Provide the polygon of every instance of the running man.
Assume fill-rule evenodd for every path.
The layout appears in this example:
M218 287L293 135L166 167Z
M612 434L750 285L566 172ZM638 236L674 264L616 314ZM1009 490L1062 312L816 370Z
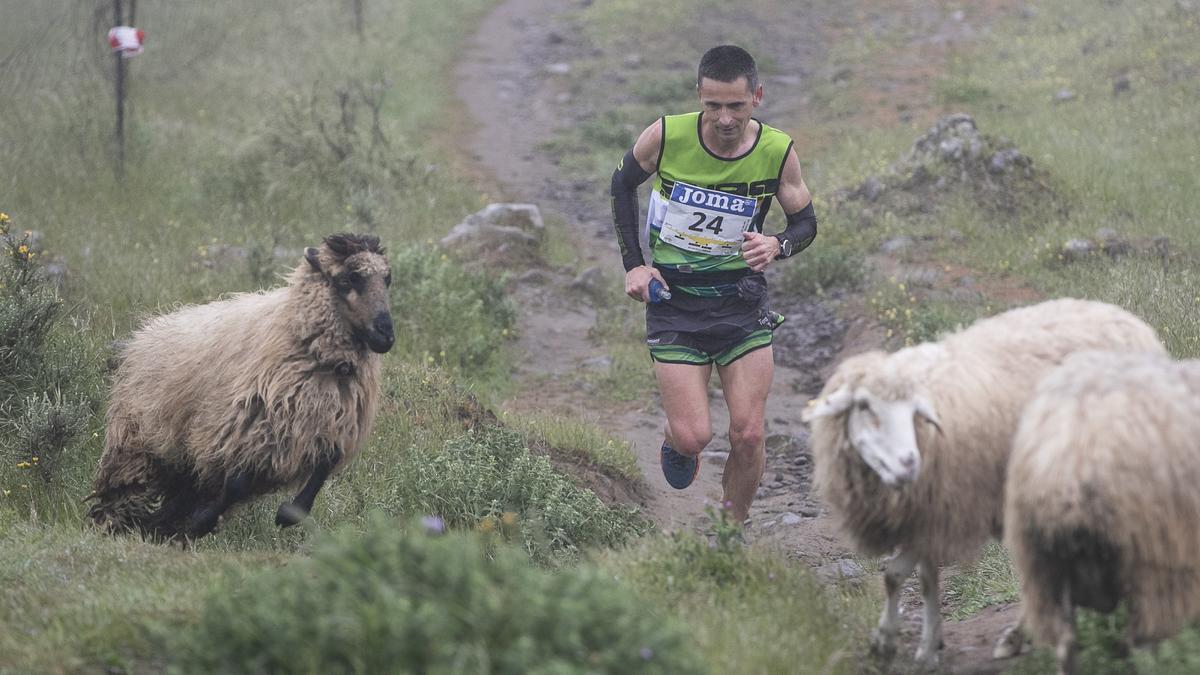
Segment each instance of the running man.
M736 45L712 47L701 59L696 80L700 112L665 116L644 130L613 174L611 191L615 225L625 270L625 292L633 299L649 303L651 280L657 280L671 292L671 299L646 304L647 339L667 419L660 460L666 481L677 490L687 488L698 474L700 454L712 437L707 385L715 362L730 416L729 437L732 449L723 474L723 501L739 524L747 518L765 465L765 405L773 374L772 334L783 318L770 310L764 270L775 260L796 254L814 241L817 221L791 138L752 117L764 96L753 57ZM787 218L786 230L772 237L762 233L766 213L777 199ZM638 186L656 173L644 228L639 232ZM652 264L645 264L641 247L644 242L652 254Z

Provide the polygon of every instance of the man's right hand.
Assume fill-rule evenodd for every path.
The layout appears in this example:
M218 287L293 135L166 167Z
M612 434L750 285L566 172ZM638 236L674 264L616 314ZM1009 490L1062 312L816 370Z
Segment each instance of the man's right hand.
M658 270L648 265L642 265L631 269L626 273L625 282L625 292L633 299L643 302L649 302L649 286L651 279L657 279L667 290L671 290Z

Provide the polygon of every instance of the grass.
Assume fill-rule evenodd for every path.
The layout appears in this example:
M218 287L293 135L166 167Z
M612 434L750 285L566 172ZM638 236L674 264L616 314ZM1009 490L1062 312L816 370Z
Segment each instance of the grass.
M282 563L281 554L260 551L244 552L225 550L190 551L107 536L75 526L11 521L7 518L0 532L0 585L7 590L0 594L0 622L5 627L0 633L1 672L73 673L94 671L98 667L116 667L143 672L154 667L161 657L155 656L154 631L164 624L196 619L202 596L218 587L233 587L249 571Z
M587 420L534 414L530 415L502 415L502 420L520 432L530 443L555 448L569 453L583 460L612 471L632 482L640 484L644 479L630 442L613 437L595 423Z
M968 618L984 608L992 605L1017 601L1020 582L1005 548L997 542L988 542L979 560L963 569L946 582L944 594L946 603L949 607L948 618L955 619Z
M415 139L436 128L449 94L443 84L456 44L488 0L457 0L443 12L422 12L417 2L368 3L368 35L361 42L352 33L348 4L271 2L250 8L227 2L142 8L138 18L148 35L147 53L131 61L126 180L117 182L112 161L111 94L106 80L112 61L100 40L86 40L92 16L81 8L36 10L22 3L4 2L0 42L15 47L0 77L8 105L0 127L8 167L0 183L8 214L45 234L48 248L67 263L80 295L109 310L107 331L122 334L140 314L170 303L210 299L219 293L270 284L278 268L296 263L299 249L336 230L372 230L388 244L425 241L480 205L476 194L463 189ZM214 244L285 253L254 270L238 259L205 262L199 251ZM381 107L378 130L387 145L374 145L369 98ZM332 162L333 144L350 152L350 162ZM338 121L345 114L357 121L348 127ZM347 105L338 104L339 92L347 92Z
M879 598L873 594L823 585L808 569L778 552L754 547L746 548L722 533L728 522L718 517L708 539L689 533L666 539L646 539L625 550L604 553L598 564L631 587L651 606L688 617L694 648L714 672L734 672L760 675L775 673L871 673L871 667L861 657Z

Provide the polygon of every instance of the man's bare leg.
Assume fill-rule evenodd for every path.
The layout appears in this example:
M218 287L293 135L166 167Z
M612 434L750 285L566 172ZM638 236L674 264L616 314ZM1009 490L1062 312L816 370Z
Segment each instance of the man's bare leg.
M723 473L724 501L730 505L731 514L738 523L742 523L747 517L765 468L765 406L773 375L773 349L769 346L750 352L729 365L717 368L730 414L730 434L731 452Z
M698 455L710 441L712 436L707 387L712 365L693 365L655 362L655 370L667 419L665 432L669 445L678 453L689 456Z

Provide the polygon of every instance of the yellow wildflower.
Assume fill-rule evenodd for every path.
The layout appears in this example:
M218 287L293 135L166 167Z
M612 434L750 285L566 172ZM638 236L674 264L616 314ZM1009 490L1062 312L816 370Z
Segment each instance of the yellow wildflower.
M504 526L511 528L516 524L517 520L517 514L511 511L507 511L502 514L502 521Z
M26 255L29 251L28 246L24 244L23 244L18 247L18 253L22 255Z

